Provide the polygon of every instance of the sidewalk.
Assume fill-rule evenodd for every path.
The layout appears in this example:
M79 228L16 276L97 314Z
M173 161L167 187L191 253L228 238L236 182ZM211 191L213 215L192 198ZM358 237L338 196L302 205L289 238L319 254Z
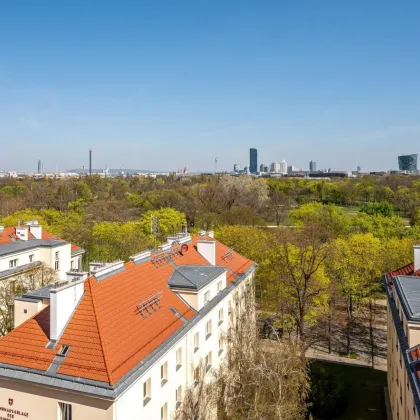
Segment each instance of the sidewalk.
M371 362L369 357L363 356L358 355L358 358L354 359L336 354L330 354L319 350L311 349L307 349L306 356L310 359L322 360L330 362L358 366L371 367ZM376 357L375 360L375 370L387 371L387 360L382 358Z

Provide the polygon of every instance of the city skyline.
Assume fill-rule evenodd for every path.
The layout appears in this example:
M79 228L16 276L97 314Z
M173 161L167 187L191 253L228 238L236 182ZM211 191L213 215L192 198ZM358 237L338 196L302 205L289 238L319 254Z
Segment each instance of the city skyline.
M43 8L25 0L18 5L9 1L2 10L4 21L0 33L4 40L0 62L0 143L15 146L0 162L0 168L35 171L35 156L42 160L45 168L70 168L86 166L85 149L93 147L97 166L145 168L151 170L174 170L185 166L194 171L211 171L217 155L219 170L228 170L237 162L247 163L247 149L254 147L260 150L259 161L268 164L270 160L286 158L300 168L312 159L321 167L343 168L358 165L371 170L397 169L395 156L411 153L420 136L419 108L420 104L420 55L417 40L420 33L416 18L420 9L418 2L411 1L403 8L396 4L345 4L329 1L316 5L309 1L287 6L273 1L264 9L257 3L215 2L193 6L179 3L160 8L158 4L123 3L100 6L75 0L72 5L56 4Z

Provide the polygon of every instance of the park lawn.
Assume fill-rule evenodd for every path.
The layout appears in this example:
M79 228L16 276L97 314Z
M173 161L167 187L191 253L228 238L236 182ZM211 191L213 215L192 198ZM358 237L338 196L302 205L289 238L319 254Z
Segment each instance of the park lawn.
M356 216L360 211L362 207L363 206L340 206L340 207L343 211L343 212L349 216Z
M328 369L334 376L338 376L344 383L348 403L346 411L339 419L342 420L381 420L386 419L386 411L384 397L384 389L387 379L386 372L379 371L366 367L351 366L342 364L316 361L311 363L322 364L324 368Z

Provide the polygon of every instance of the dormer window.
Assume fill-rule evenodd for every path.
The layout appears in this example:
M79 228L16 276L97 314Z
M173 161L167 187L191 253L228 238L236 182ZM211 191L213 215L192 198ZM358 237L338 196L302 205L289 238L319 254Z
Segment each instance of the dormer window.
M18 259L12 259L14 260L10 260L9 263L9 268L13 268L17 267L18 261Z

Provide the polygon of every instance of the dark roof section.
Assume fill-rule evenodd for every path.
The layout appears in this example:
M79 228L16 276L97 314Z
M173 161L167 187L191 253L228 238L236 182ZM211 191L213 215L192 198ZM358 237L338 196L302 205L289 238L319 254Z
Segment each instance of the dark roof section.
M6 270L0 272L0 279L6 278L10 276L25 272L26 271L31 270L42 265L43 264L39 261L31 263L30 263L13 268Z
M34 239L30 239L26 241L20 241L12 242L4 244L0 247L0 256L2 256L22 251L26 251L32 249L40 247L52 247L61 246L67 244L67 242L62 240L52 240Z
M393 283L397 292L403 307L408 320L420 321L420 279L417 277L411 276L398 276L393 279Z
M174 266L175 270L167 283L170 287L186 289L199 290L207 285L226 271L225 267L219 267L199 265L187 265L183 266Z
M50 290L57 286L55 283L53 283L36 290L25 293L22 297L28 299L38 299L36 300L43 299L49 299L50 297Z
M386 274L388 282L392 287L392 280L394 277L401 276L415 276L420 277L420 270L415 271L414 268L414 263L410 263L403 267L397 269Z

